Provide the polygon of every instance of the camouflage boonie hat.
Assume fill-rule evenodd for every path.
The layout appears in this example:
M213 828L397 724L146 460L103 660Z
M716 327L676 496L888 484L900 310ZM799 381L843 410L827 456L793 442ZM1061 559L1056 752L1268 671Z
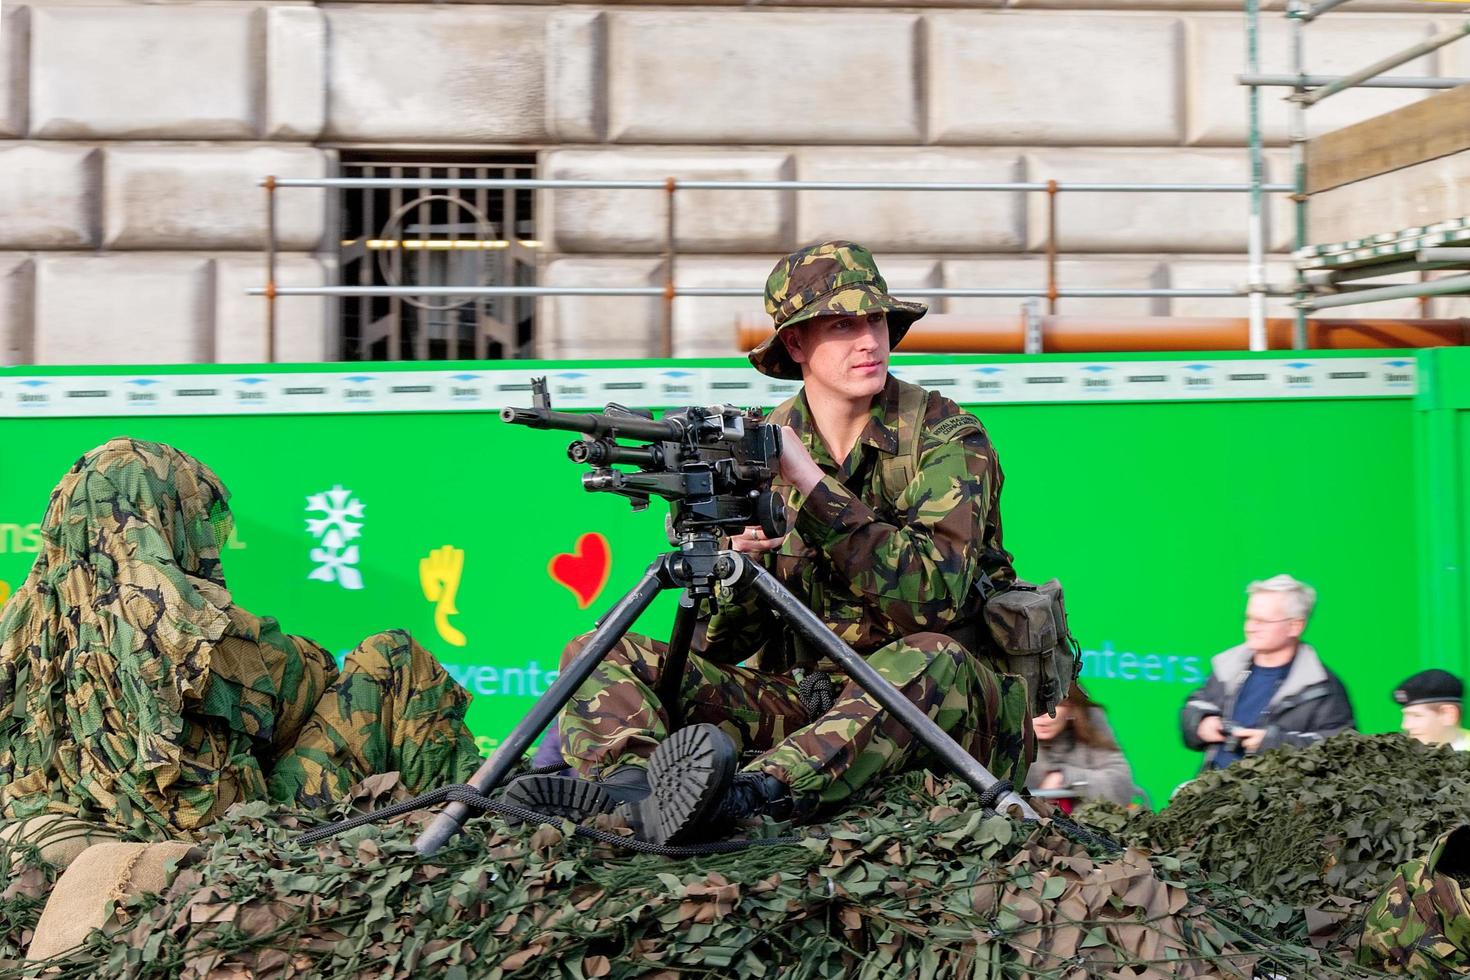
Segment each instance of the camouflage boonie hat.
M902 302L891 297L870 251L849 241L831 241L805 247L780 260L768 278L765 287L765 310L773 317L775 332L747 355L755 368L767 376L790 380L802 380L801 370L778 339L782 330L815 317L836 314L858 314L876 310L887 312L891 348L896 348L912 323L928 312L925 304Z

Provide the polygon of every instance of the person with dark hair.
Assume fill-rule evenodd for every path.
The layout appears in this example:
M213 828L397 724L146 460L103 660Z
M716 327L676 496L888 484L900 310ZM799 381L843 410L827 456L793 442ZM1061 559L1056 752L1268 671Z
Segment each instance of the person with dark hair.
M1032 718L1037 742L1037 758L1028 771L1027 786L1031 791L1069 791L1071 795L1062 799L1092 798L1128 805L1135 793L1131 769L1106 719L1103 707L1088 696L1075 682L1066 698L1056 706L1055 716L1044 714Z

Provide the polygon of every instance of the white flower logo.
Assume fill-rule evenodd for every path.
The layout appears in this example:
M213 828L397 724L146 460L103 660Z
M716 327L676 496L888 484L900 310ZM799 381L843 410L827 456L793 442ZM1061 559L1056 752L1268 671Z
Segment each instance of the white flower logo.
M359 590L364 587L361 573L356 566L360 559L359 546L347 544L362 534L364 504L339 484L329 490L307 496L307 514L320 513L325 517L306 517L306 531L321 543L310 551L310 560L318 565L307 575L310 580L336 582L345 589Z

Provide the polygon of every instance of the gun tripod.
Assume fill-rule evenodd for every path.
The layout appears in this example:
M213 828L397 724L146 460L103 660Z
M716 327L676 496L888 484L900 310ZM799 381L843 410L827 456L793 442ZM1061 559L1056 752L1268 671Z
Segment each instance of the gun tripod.
M700 599L713 595L717 583L740 589L752 588L812 646L840 666L847 676L913 732L920 741L978 793L999 811L1017 807L1022 819L1038 819L1034 810L1013 790L1003 784L835 634L765 569L743 553L719 549L719 531L704 528L680 533L677 550L657 557L637 584L600 621L580 653L467 783L482 794L500 784L538 735L555 719L577 690L662 590L683 589L669 641L668 659L661 674L661 697L672 716L677 708L676 690L684 671ZM419 855L430 856L461 828L472 811L465 803L451 802L414 841Z

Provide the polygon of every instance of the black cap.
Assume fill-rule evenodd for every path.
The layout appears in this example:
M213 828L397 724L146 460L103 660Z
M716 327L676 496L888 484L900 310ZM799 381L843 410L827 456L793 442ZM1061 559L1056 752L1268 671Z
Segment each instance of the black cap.
M1393 698L1399 705L1404 706L1429 703L1461 703L1463 695L1463 685L1460 679L1446 671L1439 669L1432 669L1415 674L1404 681L1393 691Z

